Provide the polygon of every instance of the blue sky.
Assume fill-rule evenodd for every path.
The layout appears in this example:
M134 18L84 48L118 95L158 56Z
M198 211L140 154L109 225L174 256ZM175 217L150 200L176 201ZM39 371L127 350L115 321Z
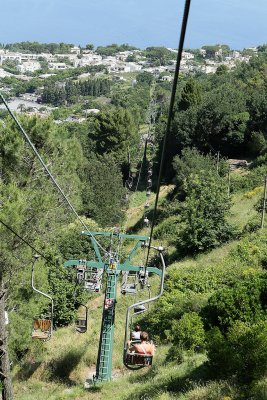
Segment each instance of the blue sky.
M9 43L18 41L61 42L80 44L92 43L96 45L103 45L113 43L129 43L142 48L152 45L161 45L173 47L177 47L184 4L184 0L30 0L6 0L1 3L0 43ZM186 41L184 46L194 48L207 44L224 43L235 49L254 46L267 42L267 0L192 0Z

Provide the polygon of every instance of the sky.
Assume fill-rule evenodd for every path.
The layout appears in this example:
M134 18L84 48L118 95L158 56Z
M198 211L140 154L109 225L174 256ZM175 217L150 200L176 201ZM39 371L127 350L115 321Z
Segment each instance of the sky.
M0 43L11 43L23 41L36 41L44 43L53 42L64 42L83 46L88 43L92 43L96 46L114 43L127 43L143 48L150 46L163 46L177 48L184 5L184 0L40 0L8 0L1 2L0 23ZM253 47L267 42L267 0L191 0L191 5L185 44L185 48L197 48L209 44L227 44L233 49L242 49L246 47Z

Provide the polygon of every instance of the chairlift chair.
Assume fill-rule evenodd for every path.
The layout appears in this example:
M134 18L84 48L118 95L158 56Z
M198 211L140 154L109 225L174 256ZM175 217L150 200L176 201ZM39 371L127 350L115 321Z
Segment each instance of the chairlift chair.
M78 333L85 333L87 331L88 323L88 307L86 305L82 304L79 306L82 307L85 309L85 316L81 317L83 318L78 318L75 323L75 328Z
M127 271L126 270L123 274L121 290L122 295L123 294L128 294L135 295L137 292L137 273L131 274Z
M33 320L32 337L32 339L36 339L43 340L45 341L50 339L52 335L53 325L53 298L47 294L35 288L34 283L34 270L35 264L37 260L39 257L39 255L34 255L34 260L32 265L31 284L33 290L39 294L49 299L51 303L51 310L50 314L48 318L36 319Z
M150 354L143 354L129 351L129 347L127 344L127 349L124 355L124 364L128 369L133 370L137 370L146 367L152 366L153 358L154 357ZM131 341L130 344L140 343L140 341L135 340L137 341Z
M90 269L85 271L84 284L84 288L89 291L99 292L101 289L101 278L97 269L96 268L92 268Z
M130 318L130 314L132 310L134 311L138 308L145 305L150 303L160 298L163 292L164 279L166 266L162 252L164 251L162 247L155 248L157 247L151 247L159 251L161 261L162 265L162 273L161 278L160 289L159 294L153 297L150 297L150 285L148 285L149 293L149 299L144 300L133 304L128 307L126 315L125 331L124 340L123 358L123 362L126 367L131 370L137 370L145 367L152 366L153 356L149 354L142 354L138 353L130 352L128 342L128 338Z
M146 311L146 307L142 304L139 305L135 306L137 307L134 307L133 311L134 309L134 315L140 314L145 312Z

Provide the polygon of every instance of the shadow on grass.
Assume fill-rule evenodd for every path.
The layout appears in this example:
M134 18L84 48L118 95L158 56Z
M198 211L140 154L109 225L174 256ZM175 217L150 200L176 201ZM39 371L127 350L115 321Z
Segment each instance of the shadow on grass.
M74 384L70 378L70 374L79 363L86 349L83 347L78 349L72 349L61 357L57 359L53 359L48 363L47 368L49 375L49 379L56 382L60 381L66 384L70 385Z
M40 366L43 363L40 361L38 362L24 362L22 365L20 370L15 374L14 379L21 381L24 381L30 378Z
M124 400L130 400L151 399L163 392L175 393L179 392L184 393L189 390L193 389L196 384L203 384L210 381L209 372L205 362L204 364L198 366L193 369L189 370L184 376L176 377L178 376L172 376L171 371L169 379L160 379L159 372L155 369L151 368L147 373L142 376L131 377L130 380L131 383L135 383L139 382L143 384L140 385L140 389L135 392L124 398ZM158 382L157 379L157 374L158 376Z

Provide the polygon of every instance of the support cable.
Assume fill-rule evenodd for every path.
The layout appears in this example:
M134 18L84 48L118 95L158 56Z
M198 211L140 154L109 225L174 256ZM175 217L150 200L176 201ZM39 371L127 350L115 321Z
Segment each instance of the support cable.
M72 204L66 196L59 184L57 182L45 163L27 134L22 126L14 114L9 107L6 101L1 93L0 92L0 97L4 104L7 110L26 140L32 149L34 153L43 167L57 189L63 197L66 202L72 211L83 226L88 232L92 239L96 241L101 249L106 253L106 251L95 238L77 212Z
M165 159L165 153L167 144L167 140L169 136L170 132L171 123L173 118L173 112L176 93L178 79L180 70L180 66L186 31L189 13L191 0L185 0L184 12L180 35L177 57L171 96L168 117L166 129L163 141L163 144L161 156L160 167L158 179L155 203L150 233L146 263L146 267L148 263L151 245L154 226L157 212L157 208L159 196L160 187L163 171L163 167Z
M43 257L47 261L51 264L51 260L48 259L43 253L38 250L26 240L21 236L17 233L9 226L3 221L0 218L0 223L7 229L11 232L23 242L29 247L33 250L39 255Z

